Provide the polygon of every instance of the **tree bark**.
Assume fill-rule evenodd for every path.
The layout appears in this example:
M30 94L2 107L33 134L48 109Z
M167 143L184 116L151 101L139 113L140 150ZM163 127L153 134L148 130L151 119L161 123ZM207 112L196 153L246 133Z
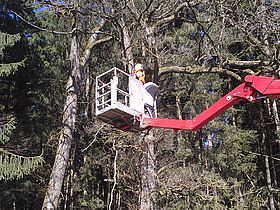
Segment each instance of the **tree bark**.
M75 128L76 117L77 109L78 87L80 80L81 75L80 74L79 49L78 34L74 33L72 38L71 45L70 55L71 67L72 71L70 76L69 76L66 88L66 100L64 108L62 124L63 126L59 140L58 147L48 187L43 204L42 209L57 209L58 207L60 194L65 172L68 160L69 160L71 145Z
M154 142L154 138L153 131L149 131L149 134L145 136L144 141L145 146L144 151L142 158L141 165L141 170L142 184L140 210L152 210L156 209L156 174L155 163ZM153 67L151 76L150 81L157 83L158 81L158 76L159 68L157 54L156 39L155 41L154 31L153 27L148 26L148 25L145 21L141 21L142 25L145 29L147 40L149 52L152 52L152 57Z
M128 64L128 72L131 74L133 70L134 66L134 61L132 49L131 43L131 39L124 21L122 17L119 21L119 24L121 28L121 32L123 37L123 53L125 58L124 59L125 65L123 66L127 66Z
M268 196L269 202L270 210L275 210L274 198L272 185L270 168L269 159L269 149L268 151L269 140L266 131L262 129L261 132L261 143L263 148L262 148L264 156L264 164L266 176L267 186L269 192ZM262 108L261 113L261 119L262 125L265 125L264 110L264 108ZM268 110L270 116L271 113L270 106L270 102L268 98L265 102L266 102L266 107ZM265 126L264 127L265 129Z
M273 113L276 126L277 136L280 134L280 121L278 113L277 105L276 100L273 100L272 107L272 109Z
M156 186L155 165L154 143L154 139L153 135L148 134L150 135L145 135L141 143L142 144L142 148L143 154L141 160L141 185L140 206L139 210L152 210L156 209L156 194L155 190Z
M267 105L270 118L271 120L272 118L275 123L276 127L276 132L278 136L279 126L279 120L277 108L275 99L274 101L273 99L272 104L270 99L267 99ZM277 176L275 164L274 159L271 159L271 169L273 177L272 180L273 180L272 182L275 188L276 187L278 186L277 180ZM272 142L268 142L267 151L268 149L269 156L273 156Z
M156 42L155 38L154 29L153 27L149 26L148 25L144 20L142 24L144 28L145 28L148 46L148 48L151 53L153 63L152 76L151 81L155 82L156 83L158 82L159 64L157 54L157 49Z
M156 174L155 169L154 138L150 131L149 135L140 136L139 140L142 147L143 154L142 154L140 166L141 170L141 182L140 203L140 210L155 210L155 192L156 180L155 178ZM131 39L124 22L122 19L118 22L121 27L121 32L123 36L123 46L125 59L128 63L129 67L129 71L131 71L134 64L134 57L132 52L131 43ZM146 52L143 49L142 53Z
M92 30L92 34L87 41L87 44L80 58L80 51L79 38L80 36L77 30L72 36L70 54L71 70L71 74L68 79L66 87L66 102L65 102L62 120L62 124L63 126L59 140L57 152L48 187L43 204L42 209L57 209L59 202L59 198L66 168L70 155L71 146L73 139L73 135L75 128L75 124L78 111L78 99L79 89L81 85L81 71L84 71L91 56L93 49L95 46L111 40L113 37L106 37L102 39L97 40L99 34L95 32L98 31L105 25L106 21L102 19ZM77 13L72 28L77 28L80 24L78 21L79 18Z
M274 202L274 198L272 190L271 177L271 175L269 167L269 160L267 155L263 158L265 158L265 163L266 175L267 185L269 192L269 205L271 210L276 210Z

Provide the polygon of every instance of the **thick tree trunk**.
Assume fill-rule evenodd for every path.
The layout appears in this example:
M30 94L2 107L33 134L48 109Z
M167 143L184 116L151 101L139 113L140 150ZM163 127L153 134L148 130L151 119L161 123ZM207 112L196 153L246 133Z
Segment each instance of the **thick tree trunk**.
M156 209L156 177L155 161L154 144L154 135L152 129L144 139L144 145L146 145L142 158L141 165L141 175L142 181L140 210L152 210ZM156 39L155 41L154 31L153 27L149 27L145 21L142 21L141 23L146 32L148 47L149 51L152 52L152 59L153 65L152 74L150 80L156 83L158 80L158 74L159 70L157 54Z
M157 83L159 78L158 79L159 69L159 64L157 54L158 50L157 49L155 36L154 31L155 30L153 27L149 26L148 25L145 21L142 21L142 24L145 29L146 33L146 38L148 45L149 52L151 53L153 65L152 74L151 82L152 81L156 83Z
M141 171L141 181L140 204L140 210L154 210L156 205L155 206L156 196L156 177L155 165L154 142L154 138L152 132L151 132L143 138L140 137L140 143L143 152L140 165ZM150 81L156 82L158 79L158 71L159 71L157 58L156 45L153 28L148 26L145 21L140 20L141 24L145 30L147 39L148 47L152 55L154 67L153 71L153 75L145 75L150 77ZM125 51L124 53L129 64L133 64L133 56L131 48L131 44L129 34L128 34L124 24L119 24L122 26L123 42L124 47ZM139 15L133 1L129 2L129 3L134 13L138 16ZM145 48L142 52L142 56L145 52Z
M153 135L148 134L150 135L145 135L141 143L142 144L142 148L143 154L141 160L141 185L140 206L140 210L153 210L157 208L155 206L156 202L156 194L155 190L156 186L155 165L154 142L154 138Z
M110 41L112 37L106 37L97 41L97 35L96 31L100 30L104 25L106 21L102 19L99 23L93 30L93 34L88 39L86 47L83 52L80 58L79 34L75 33L73 35L71 43L70 55L71 67L71 74L68 79L66 89L66 101L64 107L62 122L63 128L62 128L55 160L48 187L43 204L42 209L57 209L59 201L59 197L61 193L61 189L68 160L69 160L71 146L74 132L78 106L77 107L78 94L81 82L81 71L84 71L92 53L93 49L96 45L101 44L105 42ZM77 21L78 17L77 17L73 27L77 27L78 23Z
M133 56L131 43L131 39L128 32L127 28L123 19L122 17L119 21L119 24L121 28L121 32L123 37L123 46L125 65L123 66L127 66L128 64L128 72L131 74L133 70L134 66L134 60Z
M140 210L155 210L155 193L156 181L155 176L156 172L155 171L155 165L154 142L154 138L151 132L149 135L145 135L144 137L140 137L140 144L142 147L143 154L142 154L140 166L141 170L141 182L140 203ZM121 27L121 32L123 36L123 44L125 59L126 63L128 63L129 71L132 72L133 67L134 63L134 59L131 46L131 39L124 22L122 19L118 22Z
M48 187L43 204L42 209L57 209L58 207L60 194L66 168L69 159L72 140L75 127L77 108L78 89L78 85L80 80L79 57L79 53L78 51L79 47L77 34L74 34L72 38L71 49L70 53L71 67L72 71L67 83L66 92L67 93L62 122L63 126L59 140L58 147L50 179Z

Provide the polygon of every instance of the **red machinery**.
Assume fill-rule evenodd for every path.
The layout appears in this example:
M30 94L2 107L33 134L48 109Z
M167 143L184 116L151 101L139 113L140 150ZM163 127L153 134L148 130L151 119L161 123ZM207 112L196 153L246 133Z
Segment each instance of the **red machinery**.
M140 116L138 120L140 121L140 127L144 129L153 128L164 128L176 130L180 130L195 131L199 129L206 124L211 120L221 114L227 109L232 106L238 103L242 100L248 100L249 102L253 102L259 99L266 98L280 98L280 79L276 79L271 77L257 76L249 75L245 77L245 82L241 84L212 105L207 109L198 115L194 118L190 120L165 119L159 118L152 118L144 117Z

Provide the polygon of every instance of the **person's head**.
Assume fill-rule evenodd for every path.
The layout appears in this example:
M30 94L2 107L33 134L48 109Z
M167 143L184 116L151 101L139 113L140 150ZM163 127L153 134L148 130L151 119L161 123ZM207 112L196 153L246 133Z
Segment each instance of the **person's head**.
M134 72L143 71L144 71L143 66L142 64L138 63L135 65Z
M143 66L142 64L137 63L134 68L134 72L133 72L135 77L139 80L144 84L145 82L145 75L144 71Z

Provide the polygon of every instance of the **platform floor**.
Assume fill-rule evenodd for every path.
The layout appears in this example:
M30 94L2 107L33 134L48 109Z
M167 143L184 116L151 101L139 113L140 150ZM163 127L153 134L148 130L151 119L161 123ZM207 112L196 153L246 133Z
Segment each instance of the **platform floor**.
M112 125L117 128L125 131L138 132L145 130L146 129L140 128L140 123L134 120L134 119L139 113L122 104L118 102L117 102L115 106L114 105L115 108L108 107L98 112L96 116L100 120L104 122Z

